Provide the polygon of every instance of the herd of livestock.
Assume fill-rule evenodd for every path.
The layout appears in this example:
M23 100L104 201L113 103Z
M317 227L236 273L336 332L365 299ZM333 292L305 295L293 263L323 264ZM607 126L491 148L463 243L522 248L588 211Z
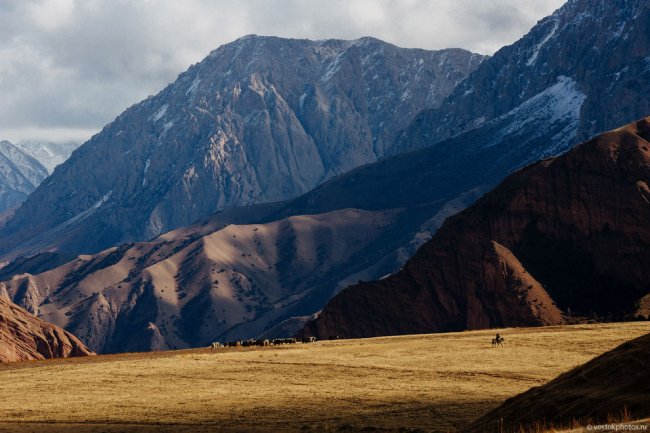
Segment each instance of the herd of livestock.
M269 346L278 346L288 344L295 344L299 342L304 343L311 343L316 341L316 337L310 336L312 337L305 337L301 339L291 338L278 338L270 340L268 339L253 339L232 341L222 344L219 342L213 342L210 346L211 349L219 349L225 347L253 347L258 346L262 347Z
M218 349L228 347L255 347L278 346L289 344L304 343L312 343L317 341L316 337L311 336L309 337L304 337L300 339L294 338L259 339L252 339L232 341L222 344L219 342L214 342L208 347L211 349ZM503 347L504 338L497 333L495 338L492 338L492 347ZM329 340L338 340L340 336L331 336Z

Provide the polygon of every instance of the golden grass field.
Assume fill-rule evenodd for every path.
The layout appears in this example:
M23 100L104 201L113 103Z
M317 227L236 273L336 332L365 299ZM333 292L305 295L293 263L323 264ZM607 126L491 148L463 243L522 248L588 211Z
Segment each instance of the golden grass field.
M318 342L279 347L209 350L205 349L141 354L107 355L88 358L17 363L0 365L0 432L195 432L392 431L407 431L446 432L459 428L509 397L538 385L630 339L650 332L650 322L583 325L499 330L506 340L503 348L492 348L490 342L495 330Z

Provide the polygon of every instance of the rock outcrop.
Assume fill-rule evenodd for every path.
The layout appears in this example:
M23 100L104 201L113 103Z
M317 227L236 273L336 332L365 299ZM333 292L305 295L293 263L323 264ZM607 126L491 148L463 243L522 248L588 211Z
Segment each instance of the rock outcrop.
M35 317L25 310L9 301L5 294L0 293L0 362L7 362L70 357L94 355L78 338L60 328Z
M315 321L309 323L301 332L323 338L332 335L355 337L446 331L494 327L557 324L566 320L566 314L612 318L634 314L642 298L648 294L650 251L650 154L650 117L589 140L560 157L544 160L518 171L468 209L448 219L431 240L421 247L399 272L381 280L348 287L330 301Z

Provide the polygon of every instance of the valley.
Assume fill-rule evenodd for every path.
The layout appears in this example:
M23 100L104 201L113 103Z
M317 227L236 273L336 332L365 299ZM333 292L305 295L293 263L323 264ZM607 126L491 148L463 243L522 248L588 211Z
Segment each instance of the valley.
M0 275L0 433L211 433L559 433L583 433L604 422L644 423L650 418L650 98L650 0L592 0L384 2L344 0L338 8L325 1L137 2L33 0L0 7L3 37L0 42Z
M491 330L350 340L322 341L316 343L264 348L210 350L206 349L96 356L76 359L0 364L0 432L43 432L72 431L85 433L108 432L295 432L299 431L376 432L445 432L461 429L508 398L539 385L633 338L650 332L650 322L603 324ZM506 338L505 347L491 348L490 341L496 331Z

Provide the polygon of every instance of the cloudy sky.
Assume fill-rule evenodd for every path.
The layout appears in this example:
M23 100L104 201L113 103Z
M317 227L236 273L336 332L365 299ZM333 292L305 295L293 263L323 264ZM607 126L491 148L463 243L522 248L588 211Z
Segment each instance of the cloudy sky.
M352 39L364 36L374 36L400 46L433 49L460 47L484 54L492 54L499 48L520 38L539 20L560 6L565 0L182 0L0 0L0 138L15 141L31 138L53 140L86 139L130 105L160 90L190 65L199 61L213 49L246 34L275 35L285 37L317 39L333 38Z

